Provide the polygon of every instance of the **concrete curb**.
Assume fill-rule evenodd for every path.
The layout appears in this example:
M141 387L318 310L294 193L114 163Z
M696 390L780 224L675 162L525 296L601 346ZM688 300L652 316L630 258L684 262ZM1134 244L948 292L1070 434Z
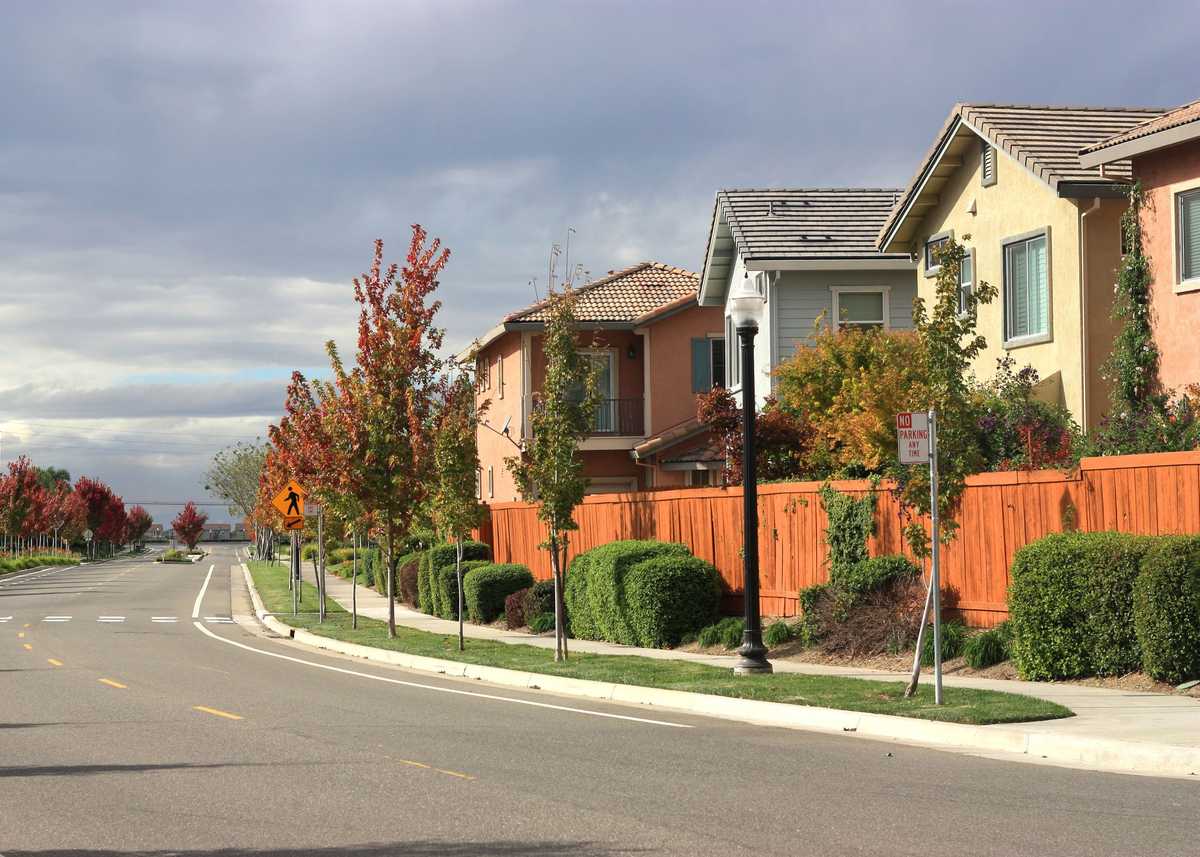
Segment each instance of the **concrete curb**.
M484 681L496 685L662 709L761 725L826 733L981 754L1010 754L1060 765L1097 770L1200 779L1200 748L1073 736L1051 733L1031 733L1001 726L977 726L737 698L561 677L431 658L348 643L286 626L267 613L245 563L241 565L258 620L270 630L307 646L411 670Z

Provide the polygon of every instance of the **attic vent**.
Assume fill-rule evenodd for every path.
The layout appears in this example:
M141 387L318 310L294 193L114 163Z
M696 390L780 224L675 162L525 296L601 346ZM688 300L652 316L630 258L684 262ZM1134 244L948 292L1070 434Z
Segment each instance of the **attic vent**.
M987 187L995 184L997 179L996 174L996 152L994 147L985 141L981 141L981 166L980 170L981 180L981 185Z

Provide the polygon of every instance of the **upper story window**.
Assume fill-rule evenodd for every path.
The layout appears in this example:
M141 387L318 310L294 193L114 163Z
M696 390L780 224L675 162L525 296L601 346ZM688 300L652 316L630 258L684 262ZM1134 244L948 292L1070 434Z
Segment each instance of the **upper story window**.
M940 253L952 236L952 232L944 232L930 237L925 243L924 248L923 268L926 276L935 276L940 269Z
M480 356L477 360L477 364L476 368L477 374L477 383L478 389L482 391L489 390L491 386L490 367L490 359L485 356Z
M889 327L889 290L885 287L834 287L832 291L833 299L833 313L838 329L854 328L863 329L885 329Z
M1041 342L1049 337L1050 305L1048 251L1048 236L1045 231L1034 235L1018 238L1004 244L1004 299L1006 344L1022 344L1021 340L1034 339Z
M997 180L996 171L996 161L997 157L996 148L986 141L981 140L981 160L980 169L981 185L987 187L995 184Z
M692 362L692 393L705 393L715 387L724 387L726 383L725 373L726 361L726 340L722 337L712 337L702 338L698 337L691 340Z
M496 361L497 371L497 394L499 399L504 399L504 389L505 385L504 378L504 361L502 356L499 356Z
M1176 198L1176 212L1179 282L1183 283L1193 280L1200 280L1200 188L1177 193Z
M974 254L974 249L965 249L960 265L960 270L958 296L958 307L960 315L965 315L969 307L969 300L973 292L975 263Z

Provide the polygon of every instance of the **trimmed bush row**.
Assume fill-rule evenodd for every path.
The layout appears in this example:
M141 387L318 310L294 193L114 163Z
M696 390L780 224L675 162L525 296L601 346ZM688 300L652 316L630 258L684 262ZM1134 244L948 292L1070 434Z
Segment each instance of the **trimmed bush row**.
M488 564L472 571L470 575L464 578L464 597L470 621L481 623L491 623L505 613L506 599L515 592L528 589L534 582L532 574L526 566L517 564Z
M610 543L579 555L571 563L566 578L565 600L571 631L574 637L649 647L676 646L687 633L697 631L716 620L720 596L720 579L713 565L691 556L683 544L631 540Z
M1053 534L1024 547L1014 557L1009 598L1013 659L1022 678L1037 680L1072 678L1094 675L1118 675L1142 669L1153 678L1174 683L1200 676L1200 537L1146 537L1106 532Z

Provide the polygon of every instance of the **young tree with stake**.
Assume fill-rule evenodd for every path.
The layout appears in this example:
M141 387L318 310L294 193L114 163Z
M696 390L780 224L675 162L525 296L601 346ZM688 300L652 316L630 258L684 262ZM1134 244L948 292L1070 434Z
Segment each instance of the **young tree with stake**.
M577 445L588 434L599 399L597 366L578 348L574 290L568 287L561 293L551 292L545 308L546 318L543 340L546 374L541 395L531 415L532 435L521 455L508 458L505 462L526 502L538 502L538 517L547 525L548 539L540 546L549 549L554 582L556 661L567 658L564 602L565 571L570 531L578 529L572 513L583 500L588 480L583 474L583 463Z
M484 521L484 509L474 494L479 464L476 433L486 402L477 409L475 405L475 384L471 375L463 369L450 383L439 416L434 447L434 461L437 473L437 482L432 501L433 518L437 528L456 542L456 572L458 597L459 651L464 649L463 575L462 571L463 543L470 531Z

